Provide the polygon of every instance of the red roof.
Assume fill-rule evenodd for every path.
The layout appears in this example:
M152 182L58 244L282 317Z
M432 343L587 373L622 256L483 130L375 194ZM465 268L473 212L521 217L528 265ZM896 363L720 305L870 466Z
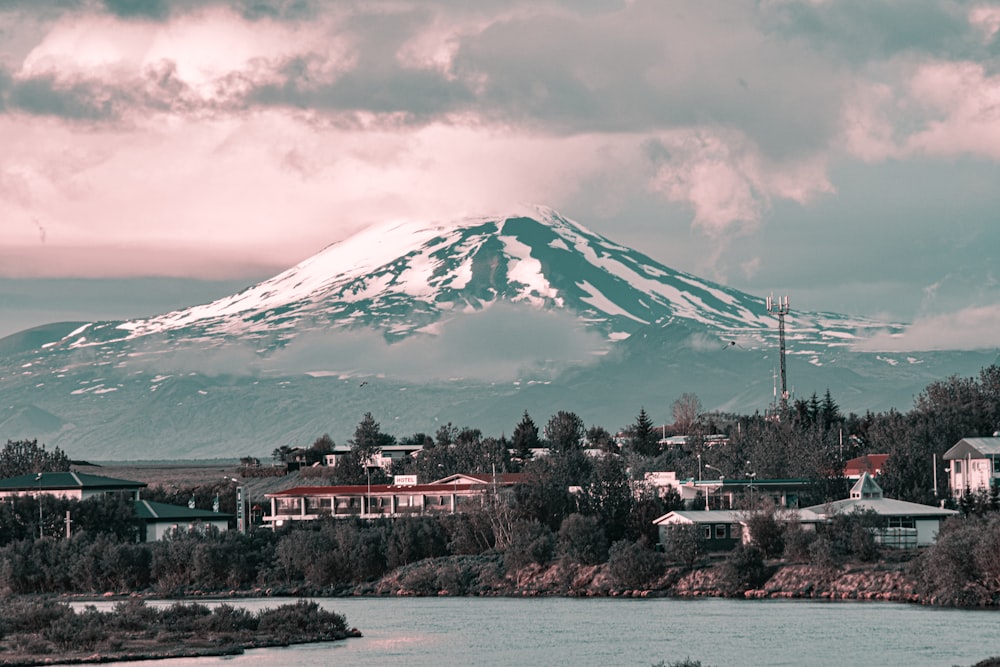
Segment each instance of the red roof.
M878 475L884 467L889 454L868 454L848 460L845 464L844 475L847 477L859 477L862 473L866 472L873 476Z
M273 493L264 494L267 498L290 496L314 496L353 495L358 496L392 494L419 494L438 495L445 493L460 491L466 492L484 490L485 485L480 483L472 484L436 484L398 485L374 484L370 486L366 485L318 486L300 486Z

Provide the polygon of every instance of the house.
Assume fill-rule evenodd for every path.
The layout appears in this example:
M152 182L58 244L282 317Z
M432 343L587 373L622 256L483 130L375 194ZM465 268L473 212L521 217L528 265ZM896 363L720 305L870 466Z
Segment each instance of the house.
M139 534L139 539L147 541L160 539L173 529L200 529L206 526L213 526L222 531L228 530L231 515L141 500L140 489L147 487L146 483L113 478L72 471L33 473L0 480L0 501L17 496L34 496L47 495L67 499L81 501L102 496L123 494L134 500L136 517L143 523L143 529Z
M944 453L943 460L951 462L949 470L949 484L953 497L960 497L968 491L974 492L989 489L996 484L1000 474L998 467L998 459L1000 459L1000 437L984 437L964 438Z
M660 499L664 498L672 491L679 494L682 481L678 479L675 471L653 471L644 473L643 486L653 491ZM641 493L642 488L638 486L635 490L637 496Z
M872 511L884 520L883 527L876 535L876 540L887 546L906 548L929 545L935 542L942 521L951 516L958 515L957 511L884 497L882 489L868 473L864 472L852 488L850 498L805 508L801 511L811 513L823 521L827 521L837 514Z
M687 479L680 483L678 489L686 507L692 509L733 509L740 505L740 499L746 499L751 506L766 498L770 498L776 507L785 508L798 508L800 494L808 489L812 482L806 479L729 479L721 478L713 480L701 480Z
M484 505L492 492L506 493L524 477L518 474L488 475L472 475L456 474L425 484L417 484L408 479L399 484L349 485L335 486L302 486L264 495L271 503L270 516L265 516L264 521L277 528L293 521L310 521L324 517L345 518L350 517L371 518L407 516L462 512L467 508L478 508Z
M387 471L391 469L394 462L409 457L416 457L424 446L413 444L408 445L396 444L382 447L367 462L368 467L380 467ZM352 450L347 446L336 446L332 452L324 456L324 464L329 467L335 467L339 461L348 456Z
M156 541L162 539L176 529L184 532L205 530L210 527L222 532L227 532L232 515L145 500L135 500L135 516L142 521L145 527L145 533L140 535L140 541Z
M873 477L877 477L882 471L888 458L888 454L867 454L860 457L852 458L845 462L844 469L844 477L851 480L856 480L860 479L861 475L866 472Z
M145 483L118 479L96 475L70 471L68 472L53 472L31 473L0 480L0 499L15 496L37 496L41 494L51 495L67 499L80 500L111 494L128 494L138 501L140 489L147 487Z
M744 513L732 510L680 510L670 512L653 521L658 528L659 541L661 545L666 544L667 532L673 528L684 525L695 525L699 526L706 541L706 550L711 551L730 550L738 544L748 539L744 521Z

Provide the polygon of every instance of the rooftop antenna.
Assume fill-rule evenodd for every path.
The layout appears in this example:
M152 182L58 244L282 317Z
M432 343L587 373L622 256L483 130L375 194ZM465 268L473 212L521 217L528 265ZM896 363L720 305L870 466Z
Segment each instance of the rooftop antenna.
M787 296L775 298L772 296L767 297L766 303L768 312L777 315L779 324L779 357L781 388L781 400L783 405L787 403L789 396L787 389L786 376L785 351L785 317L789 312L789 301Z

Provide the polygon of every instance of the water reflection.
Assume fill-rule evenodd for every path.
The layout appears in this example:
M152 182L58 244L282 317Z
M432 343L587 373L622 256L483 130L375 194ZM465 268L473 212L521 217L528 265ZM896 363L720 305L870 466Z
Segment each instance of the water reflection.
M326 665L436 667L480 665L570 665L574 667L641 666L690 658L718 667L737 665L839 666L858 661L895 665L971 665L986 657L1000 655L996 611L940 609L889 603L839 603L804 601L682 600L675 599L455 598L324 598L316 600L325 608L345 614L350 625L358 627L366 636L335 643L255 650L237 657L158 661L155 665L201 667L224 662L231 667L257 665ZM253 610L280 605L287 599L225 601ZM97 608L110 609L114 603L101 603Z

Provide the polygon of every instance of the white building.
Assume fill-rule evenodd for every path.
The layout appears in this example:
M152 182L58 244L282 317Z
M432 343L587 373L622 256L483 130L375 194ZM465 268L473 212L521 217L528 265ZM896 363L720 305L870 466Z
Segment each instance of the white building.
M968 491L973 492L988 490L1000 480L1000 470L998 470L998 459L1000 459L1000 437L963 438L943 455L944 460L950 461L949 476L949 483L952 495L959 498Z

